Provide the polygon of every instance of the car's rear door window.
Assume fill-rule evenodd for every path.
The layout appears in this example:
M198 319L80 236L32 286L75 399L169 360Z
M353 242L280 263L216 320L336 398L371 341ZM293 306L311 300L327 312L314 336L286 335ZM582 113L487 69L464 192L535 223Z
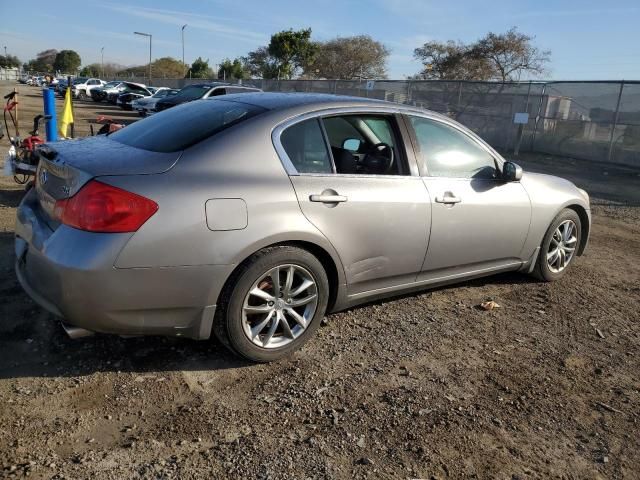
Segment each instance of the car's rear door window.
M331 160L318 119L314 118L293 125L284 130L280 137L280 141L289 159L298 173L333 173Z
M180 105L164 112L134 123L110 135L111 139L133 147L156 152L173 152L180 151L213 135L266 111L266 109L258 106L216 99L196 102Z

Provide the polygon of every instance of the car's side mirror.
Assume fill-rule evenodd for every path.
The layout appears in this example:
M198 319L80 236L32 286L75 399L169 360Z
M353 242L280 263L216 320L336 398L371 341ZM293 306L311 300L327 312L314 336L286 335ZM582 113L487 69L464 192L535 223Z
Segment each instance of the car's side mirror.
M356 152L360 149L361 141L358 139L351 138L349 139L344 140L342 147L344 149L352 152Z
M502 175L503 180L507 182L512 182L521 180L523 174L523 170L519 165L513 162L508 161L503 164Z

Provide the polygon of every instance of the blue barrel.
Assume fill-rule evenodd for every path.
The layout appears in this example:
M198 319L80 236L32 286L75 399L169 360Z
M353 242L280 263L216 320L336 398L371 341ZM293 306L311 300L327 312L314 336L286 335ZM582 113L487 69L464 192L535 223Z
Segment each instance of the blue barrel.
M49 142L54 142L58 140L57 124L55 100L55 92L51 89L47 88L43 90L44 112L45 116L50 116L50 119L45 121L46 129L46 140Z

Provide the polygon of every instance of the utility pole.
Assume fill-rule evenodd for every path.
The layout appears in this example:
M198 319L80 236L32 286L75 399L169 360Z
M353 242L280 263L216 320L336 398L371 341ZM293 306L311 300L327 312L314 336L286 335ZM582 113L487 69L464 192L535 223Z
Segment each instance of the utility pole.
M7 46L4 46L4 54L6 60L7 54Z
M152 82L152 64L151 66L152 58L152 35L147 33L139 32L134 32L134 34L146 37L150 38L149 39L149 71L148 76L149 74L149 79L148 86L150 86Z
M185 55L184 36L184 31L187 26L187 24L185 24L181 27L182 43L182 58L183 68L183 72L184 74L184 69L186 69L185 59Z
M101 76L104 80L104 45L101 49Z

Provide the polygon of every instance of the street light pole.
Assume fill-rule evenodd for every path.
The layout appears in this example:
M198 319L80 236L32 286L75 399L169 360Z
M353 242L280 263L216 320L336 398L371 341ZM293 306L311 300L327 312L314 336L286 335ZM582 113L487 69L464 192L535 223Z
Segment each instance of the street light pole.
M152 58L152 35L147 33L138 32L134 32L134 34L147 37L149 38L149 86L151 85L152 81L152 68L151 64Z
M104 45L101 49L101 75L103 79L104 77Z
M186 67L185 60L185 56L184 37L184 31L187 26L187 24L186 24L181 27L182 43L182 57L183 69L183 74Z

